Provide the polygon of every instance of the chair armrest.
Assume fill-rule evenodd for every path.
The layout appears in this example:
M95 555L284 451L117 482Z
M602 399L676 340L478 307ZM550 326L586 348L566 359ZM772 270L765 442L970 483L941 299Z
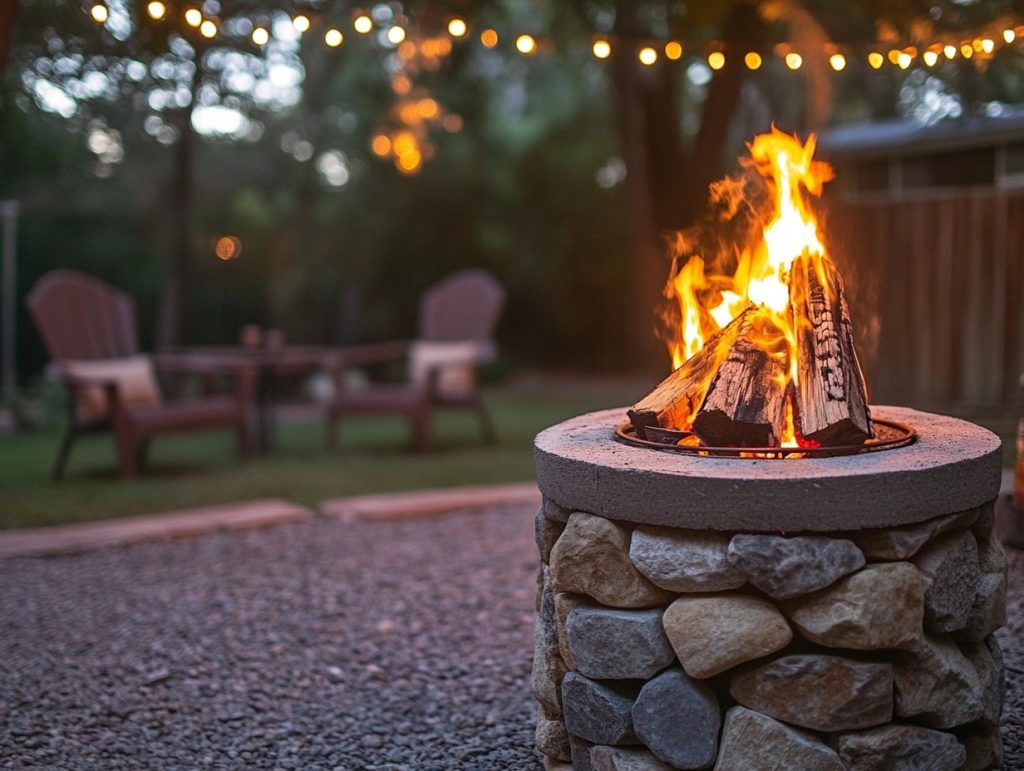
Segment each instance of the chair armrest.
M387 342L336 348L330 352L330 359L339 360L343 366L357 366L380 363L402 359L407 356L411 345L411 341L391 341Z
M218 374L236 375L246 371L255 370L257 365L246 356L207 352L190 352L182 349L182 351L166 352L152 354L152 359L155 369L162 373L177 374L213 375Z

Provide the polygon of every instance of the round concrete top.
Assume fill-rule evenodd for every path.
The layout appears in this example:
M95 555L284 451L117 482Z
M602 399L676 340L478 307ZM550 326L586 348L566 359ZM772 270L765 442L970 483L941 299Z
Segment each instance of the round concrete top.
M683 455L622 443L614 438L615 428L627 418L625 408L589 413L551 427L536 436L535 447L538 486L545 496L566 509L585 511L618 520L695 529L761 531L841 531L902 525L972 508L998 497L1001 473L1001 445L997 435L965 420L898 407L872 407L872 415L910 423L919 434L916 443L902 448L853 456L781 460L716 458Z

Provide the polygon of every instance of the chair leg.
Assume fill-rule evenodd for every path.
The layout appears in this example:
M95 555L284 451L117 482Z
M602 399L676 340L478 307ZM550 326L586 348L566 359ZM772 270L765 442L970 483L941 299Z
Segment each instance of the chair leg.
M140 441L134 435L122 430L115 430L114 436L120 472L123 478L132 478L138 476L139 470L138 462Z
M340 446L340 415L336 410L329 408L326 415L325 422L325 436L327 448L334 450Z
M485 444L490 445L495 445L498 441L497 434L493 419L484 402L478 397L475 401L475 408L481 427L481 431Z
M146 438L139 441L136 446L135 450L136 466L139 471L145 471L148 467L148 454L150 443L150 439Z
M410 414L410 424L412 431L413 447L416 452L428 452L432 446L432 413L429 407Z
M253 447L252 432L248 415L243 415L237 425L236 431L238 447L238 452L241 459L246 460L252 457L253 453Z
M55 461L52 470L52 481L59 482L63 477L66 465L70 452L71 446L75 438L75 431L73 423L69 423L60 443Z

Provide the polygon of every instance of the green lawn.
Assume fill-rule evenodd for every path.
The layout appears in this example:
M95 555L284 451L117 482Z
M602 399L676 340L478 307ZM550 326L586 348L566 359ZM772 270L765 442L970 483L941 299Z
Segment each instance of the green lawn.
M631 403L642 395L643 386L636 383L549 379L523 382L486 391L485 396L494 414L500 437L499 446L482 446L473 416L460 412L442 413L436 425L437 449L429 455L416 455L407 450L407 426L397 419L381 418L353 419L343 425L341 450L327 451L321 423L292 423L280 427L276 451L243 464L237 460L233 435L227 432L157 437L151 445L149 472L138 480L118 480L110 435L81 438L74 446L66 477L60 484L50 481L49 472L59 437L59 426L29 434L0 436L0 529L55 524L177 509L206 504L278 496L311 506L331 497L447 486L527 481L533 477L532 439L539 430L581 412Z

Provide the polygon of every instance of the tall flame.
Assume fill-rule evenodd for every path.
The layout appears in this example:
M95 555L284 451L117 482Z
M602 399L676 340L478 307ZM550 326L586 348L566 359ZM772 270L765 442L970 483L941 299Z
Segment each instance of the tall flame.
M784 387L797 383L796 331L790 307L789 288L790 273L795 262L803 256L823 278L822 261L828 258L818 223L807 196L820 196L824 184L834 176L829 164L813 160L816 138L812 134L805 144L773 127L770 134L758 135L749 146L750 157L742 162L760 178L768 198L763 204L753 202L744 191L744 180L725 180L712 190L713 196L727 203L728 216L735 216L741 203L753 211L755 225L735 251L721 249L715 254L697 254L684 237L664 293L678 308L678 322L670 332L669 349L675 368L700 351L708 339L751 305L762 307L786 342L781 347L778 338L758 340L757 344L772 355L788 358ZM782 446L795 447L803 444L794 427L790 394Z

